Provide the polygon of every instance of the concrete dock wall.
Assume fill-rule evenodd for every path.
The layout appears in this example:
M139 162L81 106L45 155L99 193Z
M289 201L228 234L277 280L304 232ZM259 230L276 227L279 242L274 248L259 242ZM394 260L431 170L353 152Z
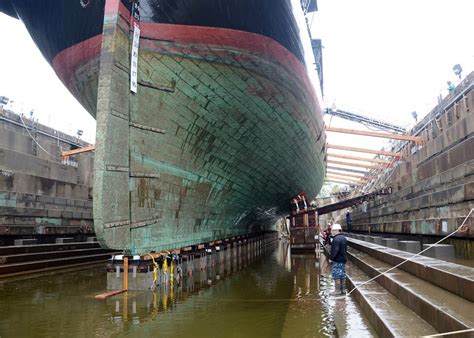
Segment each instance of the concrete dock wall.
M474 94L473 85L474 77L472 73L457 89L443 100L419 125L423 126L418 133L424 140L424 145L407 144L402 150L403 158L395 164L383 185L393 187L392 195L379 197L368 204L367 212L363 212L361 207L353 211L353 229L357 231L365 231L385 233L397 233L440 236L448 234L457 229L474 204ZM457 238L473 239L474 231L455 234Z
M92 204L93 165L93 153L85 153L71 156L68 162L62 161L60 157L61 151L86 145L76 138L61 133L41 125L32 126L32 122L24 117L22 122L19 116L10 112L0 111L0 245L13 244L14 238L27 237L39 238L45 235L51 235L49 239L54 241L54 235L75 234L87 234L93 232ZM37 141L44 150L36 146L26 128L35 136Z

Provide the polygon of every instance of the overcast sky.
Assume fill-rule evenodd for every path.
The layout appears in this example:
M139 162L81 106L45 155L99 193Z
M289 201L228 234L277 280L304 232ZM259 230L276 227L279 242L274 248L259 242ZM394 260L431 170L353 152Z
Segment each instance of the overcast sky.
M18 112L23 111L28 117L30 111L34 108L34 115L38 118L40 123L48 125L73 135L80 129L84 131L82 138L92 143L95 139L95 121L82 107L63 85L37 48L21 21L9 17L0 13L0 34L1 38L0 67L0 96L6 96L15 101L13 109Z
M472 16L474 12L474 0L406 0L388 1L366 0L319 0L319 11L314 19L313 32L322 38L324 47L325 85L326 99L329 106L335 102L338 107L347 107L365 114L372 114L401 123L408 123L412 118L410 113L416 109L422 116L432 108L440 91L446 95L446 81L456 79L452 70L453 64L460 63L466 71L473 69L474 53Z
M439 93L446 94L446 80L454 80L453 65L459 62L465 70L464 74L474 69L474 53L472 16L474 9L474 0L399 0L395 1L365 0L318 0L319 11L312 21L313 36L323 39L324 87L326 104L404 125L414 123L410 113L416 109L420 118L432 109ZM41 122L73 134L79 129L84 130L84 139L93 142L95 135L95 121L67 91L35 46L21 22L0 14L0 31L2 51L0 55L0 95L6 95L15 101L15 109L26 114L32 109ZM349 137L329 134L328 139L330 143L369 145L381 147L382 141L353 136ZM332 119L331 125L342 125L337 119Z
M324 47L323 52L325 91L325 101L327 106L333 106L390 122L409 128L415 124L410 112L416 111L420 119L434 108L439 94L447 95L447 80L456 80L452 67L458 63L462 65L465 75L474 70L474 54L472 14L474 13L474 0L406 0L388 1L366 0L318 0L319 12L315 15L312 31L315 36L322 38ZM373 148L387 147L388 140L368 137L354 136L328 132L328 143ZM365 129L361 125L353 124L343 120L326 116L326 123L331 125L356 129ZM369 154L352 153L330 149L328 153L343 153L354 156L371 157Z

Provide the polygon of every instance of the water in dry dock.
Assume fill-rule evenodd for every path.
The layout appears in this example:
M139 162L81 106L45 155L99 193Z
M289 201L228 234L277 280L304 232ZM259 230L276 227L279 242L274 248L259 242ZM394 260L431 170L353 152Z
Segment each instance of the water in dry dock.
M290 256L287 244L282 242L267 251L259 260L248 263L243 259L223 276L213 276L199 281L197 277L193 282L163 292L135 291L114 297L104 302L95 300L94 296L106 290L106 274L103 264L85 269L4 281L0 281L0 337L90 336L189 337L313 337L336 335L334 303L328 296L331 282L326 268L320 269L320 262L312 255Z

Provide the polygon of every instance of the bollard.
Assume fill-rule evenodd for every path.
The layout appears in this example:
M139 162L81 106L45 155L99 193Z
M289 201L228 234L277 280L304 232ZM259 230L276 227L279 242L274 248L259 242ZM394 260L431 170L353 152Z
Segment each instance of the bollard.
M382 245L390 248L397 249L398 249L398 239L394 238L382 238Z
M453 245L445 244L439 244L435 245L430 249L423 253L424 256L426 256L441 260L448 261L454 261L455 259L455 254L454 247ZM422 249L426 249L430 244L424 244Z
M404 251L413 253L417 253L421 251L421 245L419 241L399 241L399 248L397 249Z
M373 243L379 245L383 245L382 241L382 237L376 237L373 239Z

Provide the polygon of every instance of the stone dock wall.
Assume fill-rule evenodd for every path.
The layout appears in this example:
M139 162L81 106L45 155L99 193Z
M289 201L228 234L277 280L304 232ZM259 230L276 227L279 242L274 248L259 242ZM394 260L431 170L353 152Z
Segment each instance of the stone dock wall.
M392 195L378 197L369 203L366 212L359 206L353 212L353 230L363 231L417 235L425 235L444 236L455 230L474 206L474 90L473 92L474 77L471 73L456 89L454 93L449 95L422 121L414 128L423 139L423 145L406 144L402 150L403 157L387 175L384 185L393 187ZM474 231L455 234L457 238L473 239ZM470 245L470 255L474 256L474 246Z
M68 161L61 161L60 155L62 151L73 148L88 145L74 137L59 132L39 124L34 128L31 120L24 117L22 122L20 116L8 111L0 109L0 245L12 245L15 238L25 237L36 238L41 242L45 242L47 237L54 239L54 236L93 233L92 209L93 153L85 153L71 156ZM37 146L26 130L25 125L29 128L31 133L44 150Z

